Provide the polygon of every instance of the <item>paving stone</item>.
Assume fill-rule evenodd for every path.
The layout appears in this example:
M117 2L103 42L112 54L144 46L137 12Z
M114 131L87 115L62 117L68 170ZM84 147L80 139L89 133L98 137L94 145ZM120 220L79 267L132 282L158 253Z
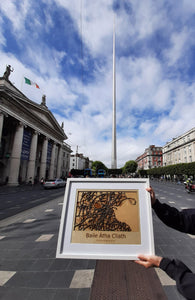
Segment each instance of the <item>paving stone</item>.
M88 288L83 288L79 290L78 299L79 300L89 300L90 298L90 289Z
M55 259L52 261L52 265L51 263L49 270L54 271L60 271L67 270L69 265L70 265L71 261L71 259Z
M53 300L78 300L79 290L75 289L72 289L68 288L63 290L58 290L54 296ZM85 300L87 300L86 298Z
M73 261L72 259L68 267L68 270L75 270L82 269L86 269L88 264L88 260L83 259L81 260L77 259L73 259Z
M15 276L12 278L6 283L6 287L17 287L36 288L45 288L48 284L53 274L48 272L17 272Z
M35 258L39 257L40 258L54 258L56 254L56 249L50 249L44 248L46 249L33 249L32 253L32 257Z
M71 282L74 274L74 271L59 271L55 272L52 272L52 277L49 282L47 287L50 288L57 288L64 289L69 288Z
M28 219L23 222L24 223L31 223L37 220L35 219Z
M178 293L177 288L174 286L164 286L164 289L165 291L168 296L168 300L185 300L184 296L183 298L182 295Z
M37 240L36 238L36 242L46 242L50 240L53 236L53 234L48 234L46 235L41 235Z
M13 260L15 259L10 260L2 259L0 261L0 270L5 271L15 270L16 272L17 268L18 260Z
M73 278L70 285L70 288L90 288L92 284L94 274L94 270L78 270L76 271L75 272Z
M2 286L6 284L16 273L15 271L0 271L0 286Z
M96 260L89 260L87 265L87 269L95 269L96 264Z
M175 281L170 278L163 270L156 268L155 269L155 270L160 280L162 285L165 286L174 286L176 285Z
M29 291L29 290L22 288L5 288L3 287L0 291L0 299L3 300L23 300L23 299L27 300L30 292Z
M18 262L16 266L16 270L19 271L30 271L31 267L34 265L35 261L35 260L28 259L24 259L19 261Z
M30 291L27 299L30 300L53 300L56 293L56 290L47 289L43 289L39 288L41 289L34 289Z
M29 265L28 271L37 271L35 272L41 271L45 272L49 270L51 263L52 265L52 260L50 259L41 259L37 258L39 259L33 260L33 263Z

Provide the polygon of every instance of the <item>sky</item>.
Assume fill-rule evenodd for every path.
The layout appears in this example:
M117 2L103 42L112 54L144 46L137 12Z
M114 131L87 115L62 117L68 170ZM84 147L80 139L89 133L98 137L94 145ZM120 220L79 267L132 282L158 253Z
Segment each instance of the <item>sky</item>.
M135 160L150 145L163 146L174 138L186 132L195 126L195 1L189 0L146 0L142 1L118 0L100 0L96 1L84 0L9 0L0 2L0 77L4 73L6 65L10 64L14 69L9 78L12 83L28 97L37 103L41 103L42 94L46 94L46 104L61 126L64 121L64 130L68 138L65 142L70 145L74 154L78 146L78 152L83 154L93 161L97 160L102 161L109 169L111 166L112 132L113 59L113 21L115 16L116 43L115 47L116 59L116 98L117 150L117 167L123 167L126 161ZM39 85L40 89L25 84L24 77L28 78Z

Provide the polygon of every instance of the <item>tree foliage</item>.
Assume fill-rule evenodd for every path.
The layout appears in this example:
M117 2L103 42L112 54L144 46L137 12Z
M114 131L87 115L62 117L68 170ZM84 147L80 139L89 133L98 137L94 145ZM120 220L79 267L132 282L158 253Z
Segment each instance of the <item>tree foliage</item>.
M123 173L135 173L137 168L137 162L132 160L128 161L127 161L124 166L123 169Z
M92 164L92 169L95 170L95 171L97 175L97 172L99 169L103 169L107 172L108 169L107 168L101 161L94 161Z
M155 168L148 170L147 169L147 174L150 175L157 177L161 176L162 175L170 175L171 177L174 175L180 176L183 175L191 176L192 174L194 177L195 173L195 162L191 162L193 163L184 163L172 165L167 166L163 167Z

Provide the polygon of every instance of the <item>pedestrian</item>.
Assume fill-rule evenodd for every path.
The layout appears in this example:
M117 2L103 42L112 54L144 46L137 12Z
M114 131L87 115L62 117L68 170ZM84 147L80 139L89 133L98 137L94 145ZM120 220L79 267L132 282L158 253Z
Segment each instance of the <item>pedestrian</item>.
M184 263L177 259L173 259L165 258L153 255L139 255L138 258L140 259L135 262L147 268L152 267L158 267L165 271L170 277L176 281L176 285L178 290L186 299L191 300L195 300L195 275ZM162 204L159 200L155 198L155 193L151 187L146 189L150 193L151 197L151 201L152 207L157 215L163 223L172 228L182 232L191 234L195 235L195 209L185 209L179 212L177 209L166 204Z

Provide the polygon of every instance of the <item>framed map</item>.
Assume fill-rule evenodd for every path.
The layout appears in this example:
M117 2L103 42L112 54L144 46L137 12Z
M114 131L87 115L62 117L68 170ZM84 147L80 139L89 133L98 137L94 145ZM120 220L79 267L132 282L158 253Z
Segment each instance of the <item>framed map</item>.
M81 258L104 259L136 259L137 255L141 253L154 254L153 237L153 233L151 215L151 207L149 193L145 191L149 184L148 179L124 179L84 178L80 179L72 178L67 180L67 183L61 220L56 257L61 258Z

